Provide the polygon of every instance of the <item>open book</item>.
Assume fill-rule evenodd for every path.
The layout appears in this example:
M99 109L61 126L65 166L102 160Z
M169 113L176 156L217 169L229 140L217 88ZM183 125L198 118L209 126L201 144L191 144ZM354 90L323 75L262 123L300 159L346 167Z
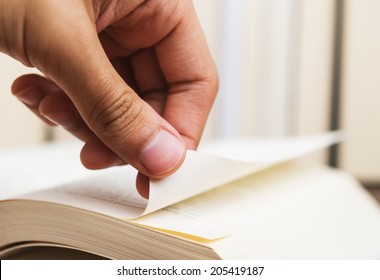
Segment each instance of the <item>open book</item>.
M85 170L78 160L79 144L50 144L38 148L3 151L0 156L0 257L5 257L19 249L34 246L53 246L77 249L108 258L127 259L288 259L380 258L380 208L370 195L366 193L354 178L341 171L322 166L313 166L297 163L295 159L328 146L340 137L335 133L300 138L270 139L248 139L213 142L202 147L199 152L189 151L182 167L174 174L163 180L150 180L149 199L145 199L138 194L135 187L136 171L129 166L113 168L97 172Z

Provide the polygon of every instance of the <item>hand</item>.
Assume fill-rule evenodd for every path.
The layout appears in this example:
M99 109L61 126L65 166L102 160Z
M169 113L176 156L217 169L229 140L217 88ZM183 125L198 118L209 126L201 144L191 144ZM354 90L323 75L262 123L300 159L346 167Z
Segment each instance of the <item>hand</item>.
M80 158L86 167L96 169L129 163L145 175L156 178L167 176L179 168L184 159L186 148L196 149L217 90L217 73L191 2L186 0L127 0L69 0L65 1L51 0L0 0L0 51L8 54L28 66L36 67L46 76L28 75L17 78L12 87L12 92L38 116L49 124L58 124L85 142Z

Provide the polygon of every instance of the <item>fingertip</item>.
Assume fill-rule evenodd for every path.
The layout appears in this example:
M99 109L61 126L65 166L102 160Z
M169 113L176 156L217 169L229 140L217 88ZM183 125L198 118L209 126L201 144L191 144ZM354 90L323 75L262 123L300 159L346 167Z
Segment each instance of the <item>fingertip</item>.
M149 199L150 180L147 176L139 172L138 173L136 179L136 188L139 194L143 197L147 199Z
M31 87L27 88L24 88L26 89L12 91L13 95L26 105L33 107L38 107L39 104L43 98L45 96L43 92L41 91L36 87Z
M14 80L11 86L11 89L12 93L16 93L30 87L36 87L40 88L41 91L48 92L57 91L61 90L54 82L41 75L35 74L31 73L33 74L27 74L20 76Z
M150 176L154 178L161 178L169 175L176 171L180 166L184 160L186 153L186 147L184 141L163 128L159 132L152 136L152 137L145 145L140 154L140 160L142 164L148 171Z
M94 170L102 169L115 166L119 166L128 164L118 156L98 139L94 137L89 140L86 143L83 147L81 151L80 158L82 163L86 168Z

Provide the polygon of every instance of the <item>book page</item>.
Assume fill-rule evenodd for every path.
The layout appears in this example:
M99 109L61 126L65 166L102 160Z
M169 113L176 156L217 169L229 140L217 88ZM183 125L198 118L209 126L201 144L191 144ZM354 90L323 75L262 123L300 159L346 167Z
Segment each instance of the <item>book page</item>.
M316 135L299 137L286 137L274 139L273 138L226 140L211 142L200 149L200 152L193 152L189 153L182 167L174 174L162 180L151 180L150 187L149 203L143 214L149 213L196 195L223 185L243 177L256 173L287 161L293 160L298 158L320 150L340 141L342 136L339 132L333 132Z
M289 239L311 245L311 240L316 239L329 242L333 239L341 243L350 238L355 239L355 236L371 236L371 241L378 240L377 254L380 253L380 239L375 236L380 236L380 207L376 202L358 183L354 178L344 172L320 166L306 166L295 163L284 164L231 183L142 217L133 221L143 225L196 236L211 240L232 235L239 234L240 241L232 244L241 246L241 251L246 250L249 243L248 255L252 256L252 251L264 245L259 243L265 240L285 240ZM278 250L287 255L293 245L279 243L275 245L289 250ZM325 238L317 238L318 234L323 234ZM333 246L332 242L323 247ZM229 246L221 242L220 246ZM270 233L274 238L267 238ZM235 257L228 254L229 259ZM265 244L269 248L272 244ZM356 228L359 223L362 227ZM246 237L248 242L244 242ZM226 247L226 252L230 253Z
M32 192L49 188L82 178L93 176L95 172L85 169L81 163L79 157L80 149L83 144L79 142L69 143L52 143L30 147L4 150L0 151L0 200L13 197ZM97 172L96 175L103 171Z
M134 219L158 210L241 178L258 172L283 162L320 149L337 141L339 135L332 133L303 138L294 138L278 142L274 144L269 141L266 150L276 150L277 159L272 156L266 160L261 155L259 160L255 159L255 140L240 142L234 154L229 151L234 150L236 146L230 146L220 150L219 155L200 152L188 151L185 162L176 173L164 179L158 180L151 180L149 200L144 199L137 193L135 185L136 171L130 166L119 167L110 169L108 173L103 173L98 176L46 190L25 195L21 198L42 200L65 204L94 211L120 218ZM228 151L228 158L222 155ZM263 150L263 142L259 145ZM250 157L252 161L247 161Z
M299 165L293 162L289 162L230 183L135 219L128 221L146 227L150 227L196 240L206 242L213 242L221 238L238 234L242 251L246 250L244 239L250 236L263 241L268 234L276 235L276 228L287 228L277 240L297 239L292 234L296 236L306 244L312 239L341 241L354 237L356 233L368 230L372 235L380 236L380 208L352 177L343 172L324 167ZM51 193L43 192L35 197L40 199L47 194L46 200L54 200L58 202L64 197L71 205L123 219L130 215L137 215L145 210L147 201L123 186L128 178L125 171L113 174L114 182L119 184L110 186L105 183L112 177L92 181L89 185L68 185L62 189L50 190ZM228 245L221 241L215 244L229 255ZM280 248L289 247L289 244L276 244ZM260 241L250 243L260 248ZM359 229L354 226L359 223L364 226ZM325 237L321 239L316 236L323 233ZM133 185L132 179L127 183ZM346 239L342 239L343 234Z
M232 212L241 220L245 222L245 227L228 238L222 239L212 243L212 247L217 251L223 259L380 259L380 208L378 202L350 175L342 171L326 168L316 168L303 166L279 179L271 182L263 177L261 178L266 181L252 187L252 206L245 208L246 212Z

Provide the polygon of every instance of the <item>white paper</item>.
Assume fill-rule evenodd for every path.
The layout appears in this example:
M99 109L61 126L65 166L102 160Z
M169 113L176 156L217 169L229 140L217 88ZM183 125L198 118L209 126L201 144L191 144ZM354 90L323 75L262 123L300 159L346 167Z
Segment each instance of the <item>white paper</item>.
M83 144L79 142L69 143L52 143L29 147L17 148L0 151L0 200L14 197L28 193L45 189L71 182L75 180L87 178L107 171L91 171L84 168L80 161L79 157L80 149Z
M276 150L276 156L270 155L266 160L261 154L258 161L254 158L257 150L255 146L256 140L245 140L234 145L229 144L218 150L218 155L202 152L188 151L185 161L176 173L164 179L158 180L151 180L149 201L138 195L135 186L136 171L130 166L121 167L95 177L58 187L25 195L21 198L46 200L104 213L115 217L133 219L137 218L223 185L281 163L324 148L338 141L340 137L339 133L328 133L314 136L287 139L283 141L268 141L265 150ZM259 149L264 149L265 144L261 141ZM222 156L228 154L226 158ZM248 162L248 158L253 159Z

